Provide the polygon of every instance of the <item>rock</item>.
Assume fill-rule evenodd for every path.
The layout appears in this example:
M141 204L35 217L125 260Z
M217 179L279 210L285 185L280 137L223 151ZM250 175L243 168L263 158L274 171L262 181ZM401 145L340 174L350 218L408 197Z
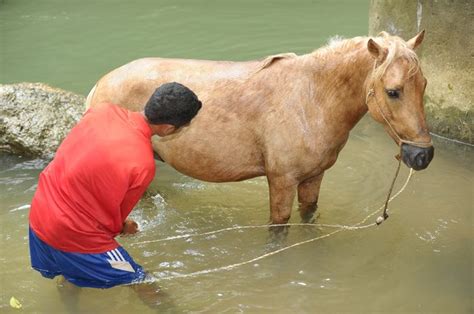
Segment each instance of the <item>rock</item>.
M51 158L59 145L71 129L80 119L84 110L85 97L40 83L19 83L21 84L0 85L0 148L4 151L29 156Z

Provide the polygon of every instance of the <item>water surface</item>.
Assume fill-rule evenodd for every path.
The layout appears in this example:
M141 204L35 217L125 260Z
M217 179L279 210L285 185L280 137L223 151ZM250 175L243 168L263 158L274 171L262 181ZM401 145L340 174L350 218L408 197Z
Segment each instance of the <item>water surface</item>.
M266 228L235 230L204 236L197 236L167 241L142 243L172 236L201 233L234 226L266 224L269 215L268 190L264 177L238 183L212 184L191 179L160 163L157 175L145 197L131 214L143 228L139 235L119 240L138 262L156 275L166 296L158 308L160 312L235 313L405 312L469 313L473 311L473 152L472 148L435 139L435 159L427 170L416 173L404 192L390 204L391 218L379 227L356 231L345 231L242 266L187 278L167 278L244 262L286 246L325 235L335 229L291 226L287 239L279 244L271 242ZM325 43L329 37L337 34L349 37L366 34L368 1L133 1L106 1L0 0L0 83L40 81L85 94L100 76L113 68L138 57L155 56L231 60L258 59L270 54L289 51L306 53ZM47 161L1 154L0 162L0 312L15 312L8 304L11 295L20 300L26 313L62 313L71 308L62 302L54 282L43 278L29 267L27 236L29 204L36 187L38 174L47 165ZM319 224L355 224L382 205L396 166L396 146L380 126L367 117L356 127L335 166L327 172L321 188ZM126 286L106 290L83 289L76 312L95 313L152 313ZM404 166L394 191L398 190L409 172ZM300 222L295 208L291 222Z

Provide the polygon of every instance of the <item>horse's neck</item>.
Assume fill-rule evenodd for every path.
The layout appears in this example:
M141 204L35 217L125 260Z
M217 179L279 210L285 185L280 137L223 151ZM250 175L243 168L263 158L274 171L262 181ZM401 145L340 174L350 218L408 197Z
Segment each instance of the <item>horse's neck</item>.
M374 62L367 49L364 38L359 40L353 47L346 47L340 52L336 48L332 51L326 51L323 55L316 52L313 56L313 62L315 62L315 81L318 88L318 93L316 101L322 108L329 119L338 121L339 126L344 126L348 133L365 114L368 110L365 100L367 91L366 84L368 76L371 74Z

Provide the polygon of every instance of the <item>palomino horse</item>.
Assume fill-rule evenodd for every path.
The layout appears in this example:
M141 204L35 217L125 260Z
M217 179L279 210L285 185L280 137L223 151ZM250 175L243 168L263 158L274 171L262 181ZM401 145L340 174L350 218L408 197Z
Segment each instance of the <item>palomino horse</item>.
M271 222L277 224L286 223L290 217L293 200L297 191L301 219L309 221L316 210L320 186L324 172L334 164L353 127L368 111L375 120L383 124L387 132L401 148L404 164L416 170L425 169L432 159L434 151L424 117L423 96L426 84L414 49L423 41L424 31L405 43L401 38L383 32L378 38L359 37L336 42L301 57L291 53L270 56L262 61L235 62L149 58L136 60L112 71L100 79L88 96L87 106L94 106L104 101L119 104L131 110L140 111L154 90L164 82L177 81L191 88L202 101L202 109L192 122L175 134L153 140L154 149L163 160L182 173L201 180L216 182L238 181L258 176L267 175L270 194Z

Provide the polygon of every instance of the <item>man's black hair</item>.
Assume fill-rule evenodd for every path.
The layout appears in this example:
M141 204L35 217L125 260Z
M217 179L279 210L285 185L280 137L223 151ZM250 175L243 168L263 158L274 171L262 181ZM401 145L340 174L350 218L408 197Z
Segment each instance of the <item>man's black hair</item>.
M144 112L147 119L151 124L169 124L180 127L190 122L200 109L202 105L197 96L190 89L179 83L174 82L164 84L157 88L145 106Z

